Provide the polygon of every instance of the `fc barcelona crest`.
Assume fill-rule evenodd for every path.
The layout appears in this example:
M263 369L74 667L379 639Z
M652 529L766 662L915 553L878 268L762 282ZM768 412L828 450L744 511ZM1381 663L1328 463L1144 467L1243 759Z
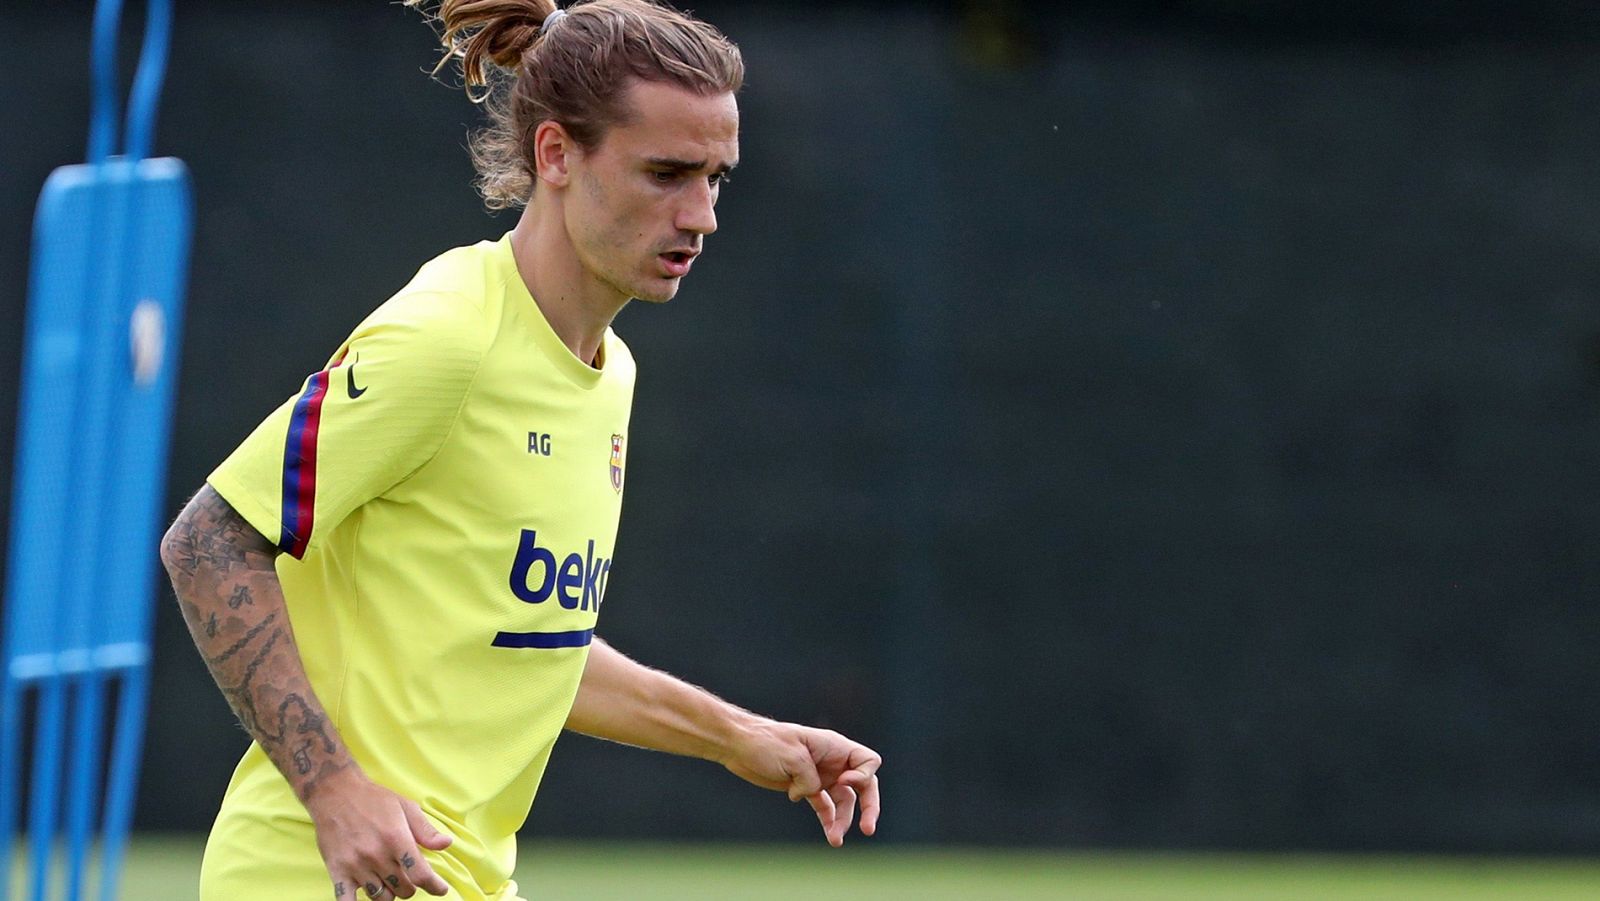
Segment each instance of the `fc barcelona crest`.
M614 433L611 437L610 477L613 488L620 494L623 484L624 455L623 448L624 435Z

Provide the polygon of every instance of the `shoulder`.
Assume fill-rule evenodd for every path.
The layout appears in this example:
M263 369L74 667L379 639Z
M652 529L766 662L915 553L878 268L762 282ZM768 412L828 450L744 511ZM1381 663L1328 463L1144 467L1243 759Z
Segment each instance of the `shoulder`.
M422 265L401 293L440 293L453 294L467 299L480 309L484 307L488 299L497 292L502 256L498 242L482 241L475 244L451 248Z
M408 284L369 314L352 336L353 346L365 340L406 347L409 355L475 365L492 341L499 317L484 260L487 241L476 245L454 248L425 263Z
M489 342L490 327L479 306L468 296L453 292L419 291L408 289L396 294L371 313L352 334L351 345L358 350L363 343L374 343L406 350L424 358L481 358Z

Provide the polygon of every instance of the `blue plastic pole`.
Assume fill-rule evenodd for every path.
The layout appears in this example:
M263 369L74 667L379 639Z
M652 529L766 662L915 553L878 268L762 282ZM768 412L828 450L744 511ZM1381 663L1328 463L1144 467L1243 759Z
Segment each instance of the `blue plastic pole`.
M19 793L9 789L18 784L18 757L21 733L21 707L24 696L22 685L8 669L0 675L0 735L0 787L5 789L0 795L0 899L9 898L13 849L13 840L20 801Z
M31 866L31 897L36 901L47 901L49 866L53 841L55 836L61 766L60 749L64 735L66 694L61 679L51 676L41 684L37 724L34 745L33 777L30 791L31 807L29 819Z
M68 844L67 898L76 900L84 897L84 884L92 841L93 819L98 792L105 673L92 668L76 677L77 698L74 707L74 723L68 784L66 827Z
M115 901L114 894L118 884L130 825L145 723L149 665L147 661L132 666L124 675L118 706L115 736L111 753L103 834L103 847L101 871L101 901Z
M127 114L125 156L132 160L145 159L150 153L160 93L163 83L170 41L172 13L172 0L149 0L147 6L146 25L139 64L132 87Z
M98 0L95 7L91 48L91 115L87 162L93 164L102 162L111 155L117 143L116 58L122 0Z

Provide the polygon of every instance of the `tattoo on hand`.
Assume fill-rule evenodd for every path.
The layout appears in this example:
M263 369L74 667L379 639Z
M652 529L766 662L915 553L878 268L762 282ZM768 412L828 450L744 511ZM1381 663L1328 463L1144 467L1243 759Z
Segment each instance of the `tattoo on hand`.
M374 899L377 898L381 890L377 883L367 882L364 888L369 897Z
M397 888L400 881L398 875L389 875L386 880L391 888Z
M346 888L344 882L340 882L335 884L335 897L343 897L346 893Z
M405 869L409 869L413 867L415 863L414 857L408 853L404 853L400 861Z

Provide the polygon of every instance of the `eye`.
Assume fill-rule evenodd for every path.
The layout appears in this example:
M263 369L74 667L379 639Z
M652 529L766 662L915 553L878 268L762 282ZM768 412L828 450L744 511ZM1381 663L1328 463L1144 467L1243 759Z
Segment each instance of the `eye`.
M714 173L708 177L709 183L714 187L722 186L731 182L730 176L726 173Z
M676 180L678 176L677 172L673 170L656 170L651 173L653 178L657 183L664 184L668 184Z

